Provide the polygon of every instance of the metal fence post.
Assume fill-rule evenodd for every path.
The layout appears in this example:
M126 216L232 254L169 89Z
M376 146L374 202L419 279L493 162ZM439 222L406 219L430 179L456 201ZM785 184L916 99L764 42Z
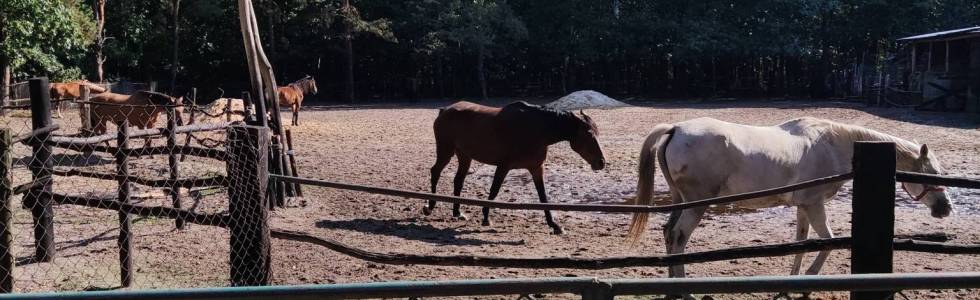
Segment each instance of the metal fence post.
M0 293L9 293L13 292L13 269L15 266L13 252L12 233L12 191L13 187L10 173L12 165L12 158L11 156L13 144L10 129L3 127L0 131L0 186L0 219Z
M23 204L26 208L31 210L34 222L34 234L36 250L34 259L39 262L50 262L56 254L56 250L54 246L54 235L52 199L51 193L52 189L52 183L48 181L41 186L32 188L24 198ZM46 77L29 79L31 115L33 130L44 128L52 124L49 83ZM41 142L34 142L33 147L33 157L29 165L32 172L32 180L40 180L44 178L50 178L53 165L51 159L52 147ZM38 141L46 141L49 134L36 135Z
M270 285L272 276L270 249L270 231L268 225L267 196L270 135L268 128L263 126L236 125L228 128L227 150L229 155L226 160L229 183L230 271L231 285L236 286Z
M891 142L856 142L854 146L853 167L854 172L852 205L853 209L852 220L851 271L854 274L877 273L891 273L893 265L894 214L896 174L896 151L895 144ZM888 291L858 292L851 291L851 299L857 300L872 299L877 300L890 298L893 293Z

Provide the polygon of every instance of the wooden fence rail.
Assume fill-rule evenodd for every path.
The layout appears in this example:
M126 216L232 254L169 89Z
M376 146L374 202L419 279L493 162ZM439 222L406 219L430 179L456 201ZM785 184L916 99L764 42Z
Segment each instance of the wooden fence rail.
M790 192L826 184L843 181L853 178L853 173L846 173L802 182L781 187L752 192L719 197L670 205L656 206L634 205L582 204L536 203L523 203L501 202L479 199L443 195L397 189L370 186L337 182L315 179L303 178L271 174L269 179L279 181L307 185L358 191L370 193L467 205L481 206L493 208L520 210L546 210L592 212L619 213L660 213L697 207L729 203Z

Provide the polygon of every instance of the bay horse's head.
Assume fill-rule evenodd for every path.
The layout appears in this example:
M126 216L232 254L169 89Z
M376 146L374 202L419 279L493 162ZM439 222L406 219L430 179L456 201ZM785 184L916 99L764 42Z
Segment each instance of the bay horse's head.
M316 95L318 92L315 80L312 76L308 75L301 80L297 82L299 82L304 92L310 93L314 95Z
M945 187L925 184L909 183L903 183L902 185L906 192L917 201L921 202L930 208L932 217L941 218L949 216L953 212L953 207ZM930 154L929 148L923 143L919 151L919 156L913 163L914 172L930 174L945 174L939 161L934 154Z
M603 151L597 140L598 129L592 119L581 110L579 115L572 114L577 121L576 131L569 141L571 148L590 164L593 170L602 170L605 166L605 161Z

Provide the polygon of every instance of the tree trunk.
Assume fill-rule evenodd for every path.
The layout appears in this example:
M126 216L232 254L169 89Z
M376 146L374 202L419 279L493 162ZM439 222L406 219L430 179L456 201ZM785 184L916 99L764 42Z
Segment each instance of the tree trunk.
M562 94L568 94L568 82L570 57L566 55L564 58L562 67L561 76L561 82Z
M172 0L172 20L173 30L172 34L173 42L173 52L171 70L170 90L172 94L176 94L176 85L177 75L179 68L179 12L180 0Z
M355 98L354 91L355 85L353 68L353 56L354 56L352 44L353 34L353 28L350 20L354 17L352 11L350 0L343 0L343 12L348 19L344 21L344 37L343 35L345 49L344 54L346 63L345 76L345 93L344 97L346 101L353 102Z
M94 0L93 8L95 16L97 28L96 33L96 37L94 46L96 70L96 76L99 83L104 83L104 70L103 65L105 61L105 57L103 55L103 51L105 39L104 33L105 15L105 8L106 0Z
M279 68L277 51L276 46L275 26L277 18L279 12L278 7L273 8L272 6L276 4L272 4L267 11L268 35L269 39L268 40L269 46L270 62L273 66L277 68L279 74L283 74L284 70Z
M2 83L0 83L0 106L7 104L9 97L10 92L9 87L11 79L11 68L8 59L0 54L0 71L2 71Z
M485 75L484 65L485 57L485 46L481 44L478 48L477 66L478 80L481 91L481 96L484 101L488 100L487 91L487 85Z

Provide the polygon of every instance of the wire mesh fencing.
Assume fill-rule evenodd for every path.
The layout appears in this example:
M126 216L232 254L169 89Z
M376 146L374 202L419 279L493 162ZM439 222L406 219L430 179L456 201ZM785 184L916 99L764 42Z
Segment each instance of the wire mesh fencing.
M229 166L261 172L253 166L262 148L254 143L236 147L238 155L229 153L228 135L244 116L244 107L228 105L220 108L194 105L195 100L139 90L131 95L87 92L85 96L64 100L73 104L64 109L62 117L51 116L57 109L49 99L46 87L39 83L32 91L31 109L8 110L0 119L0 127L12 137L2 148L11 160L6 173L10 179L4 201L10 208L9 225L3 227L12 239L9 248L0 245L0 276L8 278L14 292L226 286L233 282L230 226L244 232L250 228L264 229L264 213L251 210L248 219L238 220L230 216L229 187L249 195L264 191L263 173L229 176ZM237 139L255 141L260 132L241 131ZM3 262L3 252L10 253L10 265ZM248 281L261 275L239 274ZM249 256L244 263L256 264L251 259L263 259ZM0 289L10 291L2 284L5 278L0 278Z

